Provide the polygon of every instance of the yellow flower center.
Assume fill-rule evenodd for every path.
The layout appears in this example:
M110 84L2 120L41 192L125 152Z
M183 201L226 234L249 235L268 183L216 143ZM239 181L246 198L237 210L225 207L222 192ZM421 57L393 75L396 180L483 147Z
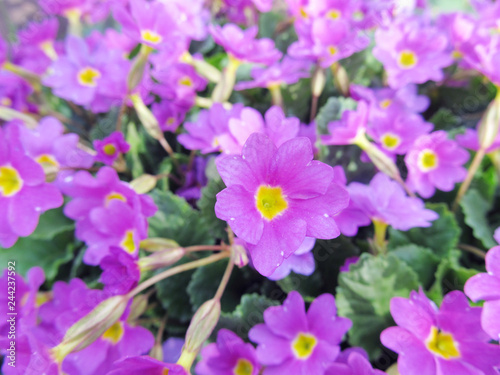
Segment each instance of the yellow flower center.
M131 254L135 253L136 247L134 239L134 231L132 230L128 230L125 235L120 244L121 247L127 252Z
M190 77L186 76L184 76L179 80L179 84L184 86L191 87L193 86L193 82Z
M274 187L262 185L258 188L255 198L256 202L256 207L264 219L271 220L277 216L280 215L287 209L288 205L282 190L280 187Z
M303 18L308 18L308 15L304 8L305 7L301 7L299 13L300 11L300 16Z
M103 333L102 338L104 340L106 340L114 344L116 344L120 341L123 336L124 332L123 323L121 322L117 322L114 324Z
M7 97L4 97L0 99L0 104L3 106L8 107L12 106L12 101L11 99Z
M234 366L233 374L236 375L252 375L253 370L253 366L249 360L245 359L239 359L235 367Z
M392 100L390 99L384 99L386 100L382 100L379 104L380 108L385 109L386 109L392 104Z
M169 117L166 122L167 126L170 126L174 124L175 120L175 118L173 117Z
M143 41L148 42L153 44L157 44L161 42L163 38L161 38L163 37L154 31L150 30L142 30L141 32L141 36Z
M392 150L396 148L401 143L401 139L396 135L391 133L386 133L381 137L381 141L383 145L386 149Z
M438 164L438 158L437 154L433 151L429 149L424 149L426 150L421 151L418 158L418 165L420 169L424 172L427 172L436 168L437 168Z
M112 144L106 144L103 148L104 153L109 156L113 156L116 152L117 151L115 146Z
M44 304L52 299L52 296L50 292L38 292L36 296L36 300L35 303L37 307L38 307Z
M109 202L115 199L120 200L125 202L127 201L125 197L121 194L116 192L111 192L105 197L105 201L106 207L109 203Z
M162 375L168 375L170 371L168 368L164 368L166 369L163 369Z
M23 185L23 181L20 176L17 170L10 166L4 166L0 168L0 192L2 196L8 197L12 196L16 194L22 189Z
M401 68L408 69L413 68L417 63L418 59L415 53L409 50L405 50L400 53L399 60L399 64Z
M101 77L101 73L97 70L95 69L90 67L86 67L86 68L81 69L78 74L78 81L81 85L89 87L95 87L97 84L97 80Z
M429 350L433 353L437 355L446 359L452 359L460 357L460 352L458 349L458 343L455 342L452 335L448 333L440 332L436 327L432 327L429 336L426 341L426 345Z
M456 50L455 49L452 53L452 57L457 60L462 58L463 56L463 55L460 51Z
M34 160L37 162L43 167L44 166L50 166L59 167L59 164L53 156L48 154L43 154L39 156Z
M326 17L327 17L334 20L339 19L341 16L341 12L339 10L333 9L328 12L327 11Z
M329 53L329 54L333 56L333 55L337 54L338 50L335 46L329 46L327 49Z
M312 334L299 333L295 339L292 343L292 350L296 358L303 360L309 358L317 344L317 340L315 336L311 335Z

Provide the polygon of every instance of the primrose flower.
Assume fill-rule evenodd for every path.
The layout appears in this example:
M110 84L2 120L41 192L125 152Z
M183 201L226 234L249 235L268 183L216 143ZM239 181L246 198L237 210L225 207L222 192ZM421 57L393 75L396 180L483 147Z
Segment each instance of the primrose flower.
M54 186L46 183L44 171L41 166L25 154L21 145L19 128L15 126L8 126L0 129L0 245L5 248L12 247L19 237L24 237L32 234L38 224L39 216L47 210L59 207L63 204L63 198L59 190Z
M298 292L291 291L282 306L269 307L264 313L264 324L258 324L249 331L249 338L258 344L257 351L257 357L260 363L265 366L263 374L288 374L293 375L312 374L323 375L337 357L340 351L340 343L345 333L350 329L352 322L346 318L338 317L334 297L329 294L322 294L313 301L306 314L304 301Z
M495 374L494 366L500 365L500 346L487 343L491 339L481 328L480 320L481 308L469 306L469 302L463 293L459 291L450 292L444 298L439 310L425 295L421 289L419 293L412 291L409 298L396 297L392 298L390 306L391 313L398 326L385 329L381 334L381 340L384 345L399 354L398 363L398 369L401 374L429 374L450 375L459 373Z
M210 109L200 111L196 122L188 122L183 125L187 133L178 135L178 141L185 147L190 150L199 150L203 154L220 151L220 142L219 137L228 132L228 123L230 119L239 115L243 107L241 104L234 104L230 110L225 110L221 103L214 103Z
M130 150L130 145L126 141L122 132L113 132L107 137L102 140L95 140L93 143L95 150L96 148L97 154L95 160L103 163L107 165L112 165L115 160L117 159L120 154L126 153Z
M396 229L405 231L415 227L428 227L433 225L429 222L435 220L440 216L435 212L425 208L424 202L418 198L408 197L401 185L391 179L386 175L382 173L378 173L371 181L369 185L353 182L347 187L353 206L360 210L374 222L380 222L390 225Z
M241 156L229 155L216 159L216 166L227 187L218 194L215 209L217 217L228 222L235 234L249 244L249 250L254 266L262 275L269 276L287 258L299 248L306 236L324 239L335 238L340 234L334 216L348 205L349 198L346 190L335 182L332 167L313 160L312 146L307 138L295 138L283 143L278 149L269 138L261 134L251 134L243 148Z
M218 25L211 25L209 30L216 43L220 45L234 58L241 61L259 63L269 65L274 63L280 59L282 55L280 51L276 49L274 41L268 38L256 39L258 28L254 26L244 30L233 24L227 24L222 27Z
M368 359L361 354L357 352L353 352L348 355L346 363L335 363L331 365L325 373L325 375L384 375L385 373L379 370L373 369Z
M425 198L431 197L437 188L443 191L449 191L453 190L455 183L463 181L467 173L466 169L463 166L469 158L469 153L465 150L459 147L456 142L449 140L445 131L437 131L427 135L423 135L416 140L413 146L408 152L405 158L405 162L408 168L408 176L407 183L409 188L415 191Z
M91 49L85 40L71 36L66 39L66 55L61 56L51 65L50 74L43 79L43 83L53 89L55 95L72 101L77 104L89 107L93 112L106 112L114 105L120 105L127 93L126 79L131 63L124 59L121 52L117 50L110 50L103 44Z
M477 129L466 129L463 134L457 134L455 138L456 141L461 147L469 149L477 152L480 148L478 133ZM486 149L486 153L490 153L496 150L500 149L500 131L496 136L492 145Z
M240 154L243 147L249 136L254 133L262 133L267 135L273 142L278 147L286 141L296 137L300 128L300 120L294 117L286 118L282 109L278 106L273 106L266 112L264 117L255 109L248 107L243 108L238 116L230 118L228 122L228 133L223 135L218 138L222 152L229 154Z
M196 367L196 373L200 375L255 375L259 374L260 368L256 355L254 347L250 344L246 343L234 333L226 329L222 329L218 331L216 343L210 344L203 348L201 354L201 358Z
M139 356L137 357L133 357L125 358L115 363L111 371L106 374L109 375L140 375L144 374L153 375L188 375L185 369L180 365L161 362L148 356Z
M10 72L0 70L0 106L10 108L22 112L37 112L37 107L31 103L30 104L29 97L33 91L32 87L22 78Z
M201 189L207 184L208 180L205 172L208 161L209 160L198 156L194 160L191 170L186 172L185 177L185 181L183 185L176 192L177 195L182 197L188 200L196 200L200 199L201 195Z
M315 265L314 256L312 253L315 243L315 238L306 237L304 241L294 253L284 260L282 264L268 277L271 280L280 280L288 276L293 271L294 273L309 276L315 271Z
M133 256L125 252L121 248L111 247L109 254L103 258L99 264L103 271L99 280L104 286L103 290L110 295L118 295L125 294L136 286L140 278L140 270Z
M173 36L177 29L176 24L168 12L164 4L159 1L146 2L139 0L129 0L130 12L121 6L114 7L113 12L114 17L122 26L123 32L138 43L144 44L154 49L160 49L166 45Z
M356 142L357 138L365 133L368 119L368 106L364 101L360 101L356 110L346 110L342 115L341 120L328 123L328 129L331 135L325 135L321 136L322 143L326 145L347 145Z
M453 58L447 51L448 41L446 36L437 28L429 25L423 20L416 18L403 18L384 28L378 29L375 34L376 44L372 54L382 62L388 75L388 83L393 88L399 88L411 83L423 83L429 80L440 81L444 77L442 69L452 64Z
M165 132L166 131L174 133L180 125L184 120L186 113L186 108L180 105L174 101L169 101L165 100L160 103L152 103L152 112L158 121L161 130Z
M487 273L481 273L470 278L466 283L464 289L467 296L476 302L480 300L485 301L483 307L481 318L482 328L493 340L500 340L500 322L498 318L500 311L500 246L496 246L488 251L486 258L486 267ZM497 242L500 240L497 235ZM500 232L497 229L496 233Z

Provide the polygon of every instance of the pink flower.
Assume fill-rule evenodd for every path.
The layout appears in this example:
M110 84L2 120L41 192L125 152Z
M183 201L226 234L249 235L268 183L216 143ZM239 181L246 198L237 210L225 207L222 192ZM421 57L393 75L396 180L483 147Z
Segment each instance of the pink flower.
M356 138L365 132L368 119L368 107L365 101L360 101L356 110L345 110L340 121L333 121L328 124L328 129L331 135L325 135L321 136L322 143L326 145L347 145L355 142Z
M263 275L269 275L287 258L298 249L306 236L323 239L336 238L340 233L333 216L347 206L349 200L347 192L335 182L332 167L313 159L312 147L308 138L295 138L283 143L278 149L269 138L261 134L252 134L243 148L241 156L223 156L216 161L217 169L227 187L217 195L215 210L217 217L228 222L235 234L247 242L254 266Z
M107 137L102 140L95 140L93 143L95 150L96 148L97 154L95 160L103 163L107 165L112 165L115 160L117 159L120 154L128 153L130 146L125 140L123 133L119 132L113 132Z

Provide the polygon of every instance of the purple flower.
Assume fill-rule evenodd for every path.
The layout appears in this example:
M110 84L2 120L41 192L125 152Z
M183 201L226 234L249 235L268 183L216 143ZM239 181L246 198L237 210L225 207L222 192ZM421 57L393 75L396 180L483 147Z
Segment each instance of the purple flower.
M326 369L333 363L340 351L340 343L344 335L350 328L352 323L349 319L338 317L334 297L329 294L322 294L313 301L306 314L304 301L298 292L291 291L282 306L271 307L265 310L264 315L265 324L259 324L253 327L249 333L250 339L258 344L257 351L257 357L260 363L265 366L263 375L280 374L300 375L305 374L324 374Z
M93 112L106 112L114 105L120 105L127 93L126 78L131 64L124 59L121 52L117 50L110 50L102 43L96 48L91 49L85 40L70 36L66 39L66 54L55 61L51 67L51 73L43 79L43 83L52 88L56 95L72 101L77 104L89 107Z
M33 91L32 87L23 79L18 76L6 71L0 70L0 106L8 107L21 112L38 112L37 107L31 103L30 104L29 98Z
M419 114L411 114L403 112L398 112L383 118L379 118L373 122L367 129L367 134L376 141L385 152L391 155L397 154L404 155L412 146L414 142L419 136L427 134L433 130L433 124L425 121Z
M483 307L481 318L482 329L489 334L492 339L496 340L500 340L500 321L498 317L500 313L500 246L496 246L488 251L486 258L486 267L487 273L481 273L470 278L465 285L464 290L468 297L476 302L480 300L485 301Z
M369 185L352 182L347 188L353 205L363 212L373 221L378 221L390 225L396 229L405 231L415 227L427 227L431 226L430 221L436 220L439 216L436 212L425 208L424 202L418 198L408 197L402 187L383 173L378 173L371 181Z
M250 135L254 133L262 133L267 135L273 142L278 147L285 142L297 136L300 128L300 120L294 117L286 118L282 109L277 106L272 106L266 113L264 117L255 109L247 107L243 108L240 114L229 119L228 124L228 133L223 135L218 138L222 152L229 154L240 154L245 143Z
M325 373L325 375L383 375L386 374L382 371L373 369L368 359L361 354L357 352L351 352L347 358L346 363L335 363L330 366Z
M419 193L422 197L427 198L432 196L437 188L443 191L449 191L453 190L455 183L463 181L467 173L466 169L463 166L469 158L469 153L465 150L459 147L456 142L449 140L445 131L437 131L428 135L424 135L418 138L408 152L405 158L405 162L408 168L408 176L407 183L409 188Z
M469 306L469 302L463 293L459 291L454 291L447 294L444 299L439 310L425 295L421 289L419 293L412 291L409 298L395 297L391 300L390 309L397 326L388 328L381 333L381 340L384 345L399 354L398 363L398 369L401 374L436 374L441 375L464 374L484 374L493 375L497 373L494 367L500 364L500 346L488 343L489 337L481 328L480 320L481 308Z
M382 62L388 75L388 83L393 88L399 88L411 83L423 83L429 80L440 81L443 77L442 69L450 65L453 60L451 56L446 50L448 43L446 36L435 27L429 25L422 19L414 18L403 18L393 23L388 27L378 29L375 34L376 45L373 51L374 56Z
M315 271L315 265L314 256L312 253L315 243L315 238L306 237L303 242L295 252L283 261L283 262L268 278L272 280L280 280L288 276L293 271L294 273L309 276Z
M152 112L158 121L161 130L170 132L175 133L180 125L184 120L186 113L187 108L174 101L163 100L161 103L153 103L152 108Z
M191 170L186 172L185 176L185 180L183 186L179 188L176 192L176 194L188 200L196 200L200 199L201 195L201 189L206 185L208 181L206 176L205 171L207 165L208 159L200 157L195 157Z
M189 375L182 366L175 364L171 364L162 362L147 356L141 356L139 357L133 357L125 358L114 364L113 369L106 375L140 375L144 374L153 375Z
M328 123L328 129L331 135L325 135L321 136L322 143L326 145L346 145L351 144L356 141L357 137L361 136L365 132L368 119L368 106L364 101L360 101L356 110L348 110L344 111L341 120Z
M123 133L115 131L107 137L102 140L95 140L93 143L95 150L96 148L97 154L95 160L103 163L107 165L112 165L113 163L118 157L121 154L127 153L130 149L130 145L126 141L123 135Z
M163 352L163 361L169 363L173 363L177 362L181 355L182 349L185 343L184 338L170 337L164 342L162 346Z
M123 32L138 43L144 44L155 49L162 49L173 38L177 30L176 24L164 4L159 1L144 2L140 0L129 0L130 11L128 11L122 6L118 6L114 7L113 14L115 18L122 26Z
M30 22L27 27L19 32L18 37L22 46L28 46L32 48L36 48L42 51L51 59L57 59L57 54L54 48L54 43L56 39L59 26L57 18L53 17L49 17L38 23Z
M311 66L310 62L302 60L295 60L286 56L283 60L268 67L261 67L257 66L252 68L251 74L253 81L238 82L235 86L235 90L244 90L257 87L268 88L274 86L279 86L283 84L290 85L296 83L302 78L309 77L309 71Z
M111 247L109 254L103 258L99 264L103 271L99 280L104 286L103 291L110 295L120 295L125 294L136 286L140 278L140 270L134 258L129 254L125 252L120 248L115 247Z
M476 151L478 151L480 148L478 133L476 129L466 129L464 133L456 135L455 140L461 147ZM490 153L500 149L500 131L496 137L492 145L486 149L486 153Z
M343 265L340 268L340 272L348 272L350 271L350 267L352 264L356 264L359 260L359 256L355 256L347 258L346 258Z
M12 247L18 238L30 235L36 228L40 215L49 209L60 207L63 203L63 197L57 188L45 182L45 175L41 166L25 154L20 143L20 134L18 126L8 126L4 129L0 128L0 245L5 248Z
M268 65L273 64L281 58L282 54L275 46L274 41L268 38L256 39L258 28L254 26L244 30L233 24L227 24L222 27L218 25L211 25L209 30L216 43L222 46L228 54L237 59L242 61L249 62L260 63Z
M200 111L196 122L188 122L183 125L187 133L178 135L178 140L185 148L192 150L199 150L203 154L220 151L220 144L219 137L228 132L228 123L230 118L238 117L243 107L241 104L233 105L231 109L227 111L220 103L216 103L208 110L204 110Z
M180 0L172 0L174 1L163 2L169 14L171 15L172 19L176 21L179 31L191 39L201 41L207 38L208 31L207 25L210 20L211 15L209 10L205 5L204 0L194 0L187 2Z
M496 229L494 233L494 238L497 243L500 244L500 227Z
M244 146L241 156L224 156L216 160L217 169L227 187L218 194L215 209L217 217L228 222L235 234L247 242L254 266L261 274L268 276L287 258L298 249L306 237L328 239L337 237L340 233L333 216L346 207L349 199L346 190L335 182L332 167L314 160L310 141L306 138L295 138L284 143L278 149L269 138L261 134L252 134Z
M259 374L260 368L256 355L254 347L250 344L246 343L234 333L226 329L222 329L218 331L216 343L210 344L204 347L201 353L201 358L196 367L196 373L199 375L232 375L236 374L241 375L255 375Z

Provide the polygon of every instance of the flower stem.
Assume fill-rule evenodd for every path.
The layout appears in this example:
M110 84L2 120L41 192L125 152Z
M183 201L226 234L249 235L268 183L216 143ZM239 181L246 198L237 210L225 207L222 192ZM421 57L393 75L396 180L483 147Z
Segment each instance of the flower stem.
M485 259L486 255L487 254L483 251L473 246L465 244L458 244L457 248L458 247L461 250L469 252L483 259Z
M224 274L220 284L214 297L214 299L216 299L220 300L222 296L230 278L232 271L234 267L234 263L232 259L230 258Z
M479 168L483 159L485 155L485 148L480 148L477 152L470 166L469 167L467 175L464 181L461 185L454 202L452 208L453 211L456 212L458 208L460 202L470 186L470 185L475 174Z
M374 235L374 239L375 249L377 253L382 254L386 253L387 251L386 234L388 226L388 224L384 222L377 220L373 220L374 228L375 232Z
M272 104L280 107L284 110L284 104L282 95L281 90L281 86L278 84L273 84L268 86L268 88L271 94L272 98Z

